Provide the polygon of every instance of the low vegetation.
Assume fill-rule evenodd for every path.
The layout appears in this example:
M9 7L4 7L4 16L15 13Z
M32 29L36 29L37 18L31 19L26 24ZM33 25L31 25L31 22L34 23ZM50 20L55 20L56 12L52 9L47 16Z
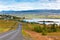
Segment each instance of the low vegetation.
M60 15L54 14L53 15L51 14L47 15L49 14L46 15L42 14L23 14L25 15L20 15L18 16L24 17L28 19L39 18L45 18L56 19L60 19Z
M0 33L6 32L10 30L15 30L17 28L18 24L19 23L13 20L0 20Z
M47 35L47 33L60 32L60 25L54 24L56 23L47 25L46 24L42 24L34 23L35 22L31 23L27 22L23 22L23 29L25 30L29 30L34 31L38 33L42 33L42 35Z
M29 35L29 36L27 36L27 38L30 36L30 38L32 38L33 40L40 40L41 39L41 40L60 40L60 25L58 25L54 23L54 24L49 24L49 25L46 25L45 23L43 24L34 23L34 22L33 23L30 23L30 22L21 22L22 23L22 27L23 29L22 30L25 31L23 32L23 35ZM25 36L26 37L26 36Z

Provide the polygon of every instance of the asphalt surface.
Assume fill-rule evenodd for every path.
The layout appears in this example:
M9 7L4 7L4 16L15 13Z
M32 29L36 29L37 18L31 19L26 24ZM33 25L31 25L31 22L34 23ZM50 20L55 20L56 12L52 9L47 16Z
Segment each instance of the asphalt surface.
M0 34L0 40L23 40L24 39L22 35L22 26L23 25L19 24L17 29L3 34Z

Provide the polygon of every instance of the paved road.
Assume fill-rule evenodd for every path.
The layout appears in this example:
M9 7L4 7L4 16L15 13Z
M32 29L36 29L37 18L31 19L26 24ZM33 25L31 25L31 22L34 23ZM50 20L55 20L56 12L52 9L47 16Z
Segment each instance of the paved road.
M0 35L0 40L23 40L22 31L21 33L22 29L22 25L20 24L19 24L17 29L6 33Z

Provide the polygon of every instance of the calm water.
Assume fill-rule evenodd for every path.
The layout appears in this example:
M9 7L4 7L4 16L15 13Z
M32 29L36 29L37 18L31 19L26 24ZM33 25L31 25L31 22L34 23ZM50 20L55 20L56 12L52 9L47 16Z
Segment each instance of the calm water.
M29 22L34 22L41 23L42 24L44 20L45 21L54 21L52 22L44 22L47 24L54 24L52 23L60 24L60 19L24 19L24 21ZM41 20L42 22L40 22Z

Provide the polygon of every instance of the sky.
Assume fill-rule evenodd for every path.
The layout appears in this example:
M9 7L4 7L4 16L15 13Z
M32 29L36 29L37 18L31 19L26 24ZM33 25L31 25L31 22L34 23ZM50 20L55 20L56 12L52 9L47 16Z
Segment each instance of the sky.
M53 9L57 10L60 9L60 0L0 0L0 11L5 10L29 10L42 9Z

